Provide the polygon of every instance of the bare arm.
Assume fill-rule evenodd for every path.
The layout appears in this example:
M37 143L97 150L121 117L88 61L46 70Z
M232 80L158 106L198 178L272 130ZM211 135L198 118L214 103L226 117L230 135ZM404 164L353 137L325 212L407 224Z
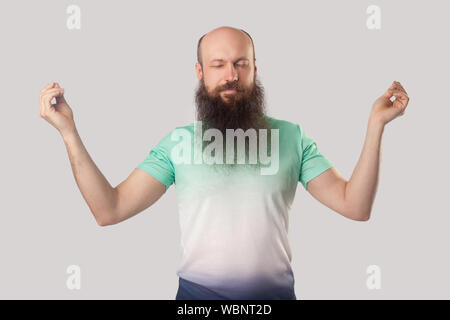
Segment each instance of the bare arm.
M131 174L121 183L115 188L116 194L116 202L112 224L118 223L131 217L151 206L154 203L166 192L166 186L161 182L146 172L136 167Z
M368 220L370 215L375 198L379 181L379 174L381 158L381 142L384 129L384 125L374 121L369 121L368 127L364 144L360 157L349 181L346 185L345 194L345 199L349 204L350 207L354 209L363 220Z
M100 227L120 222L142 211L159 199L166 189L165 185L147 173L139 169L135 169L130 176L114 189L94 163L87 151L77 131L73 118L73 112L64 97L64 90L55 82L51 82L42 89L39 95L39 115L55 127L61 134L65 143L76 183L95 218ZM51 104L52 98L56 98L56 104Z
M97 167L88 153L77 131L76 129L62 135L68 154L74 177L83 197L87 203L97 222L100 226L104 226L110 224L113 218L113 214L116 198L114 189Z
M381 140L384 127L377 122L369 120L365 142L358 162L349 181L348 181L333 167L308 182L307 187L307 191L316 199L323 204L344 216L350 219L360 221L368 221L377 190L379 176Z
M116 224L137 214L149 207L161 197L166 190L165 185L158 180L141 169L134 169L127 179L114 188L109 183L90 157L81 140L76 130L63 136L76 182L82 194L97 222L101 226Z
M377 190L379 179L379 174L381 158L381 147L382 137L385 125L397 117L403 115L408 104L409 98L402 85L398 82L394 81L390 88L381 96L375 101L369 118L367 131L363 149L357 164L349 181L346 181L335 168L331 168L310 181L307 185L307 190L318 200L330 208L353 220L365 221L369 220ZM393 95L396 99L393 101L389 100Z

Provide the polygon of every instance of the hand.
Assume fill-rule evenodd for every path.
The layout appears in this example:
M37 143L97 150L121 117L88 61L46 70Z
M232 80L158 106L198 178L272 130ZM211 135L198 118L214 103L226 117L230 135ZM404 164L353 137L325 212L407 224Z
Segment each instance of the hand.
M399 82L395 81L393 83L384 94L377 99L374 103L371 111L370 118L380 122L384 125L399 116L403 115L408 104L409 98L405 90ZM390 98L394 95L395 100L391 102Z
M68 132L75 129L75 124L73 118L73 113L71 109L67 103L63 95L64 93L64 89L60 87L58 83L50 83L42 89L39 95L39 115L51 124L61 133ZM56 104L51 104L52 98L56 98Z

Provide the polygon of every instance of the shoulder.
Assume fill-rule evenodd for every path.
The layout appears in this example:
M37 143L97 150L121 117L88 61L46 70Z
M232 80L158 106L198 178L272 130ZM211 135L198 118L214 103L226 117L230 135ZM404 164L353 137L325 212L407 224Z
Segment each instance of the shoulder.
M280 134L286 134L291 135L289 136L295 135L301 132L301 130L300 126L296 123L286 120L279 119L271 116L265 115L265 116L269 123L271 129L278 129L280 130Z
M192 136L194 131L194 123L190 123L182 126L178 126L167 132L165 134L160 140L158 144L158 147L170 150L171 149L180 142L180 139L184 139L188 138Z

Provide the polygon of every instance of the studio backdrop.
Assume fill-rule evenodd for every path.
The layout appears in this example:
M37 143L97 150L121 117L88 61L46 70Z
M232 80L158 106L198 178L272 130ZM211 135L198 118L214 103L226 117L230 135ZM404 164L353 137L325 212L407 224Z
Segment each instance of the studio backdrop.
M383 132L379 185L370 219L366 222L347 219L317 201L299 184L289 216L289 234L297 299L450 299L450 259L448 255L450 217L447 203L450 155L448 148L450 46L447 40L450 27L448 16L450 5L445 1L359 1L101 1L1 1L0 6L0 134L1 140L0 299L174 299L178 285L177 269L180 262L180 229L175 184L152 206L132 218L111 226L99 226L76 185L63 139L57 130L38 115L39 93L45 85L53 81L60 84L73 111L78 131L92 159L111 184L116 187L141 163L155 145L174 128L192 123L195 115L194 91L198 82L195 71L197 43L202 35L219 26L229 26L246 30L253 38L259 78L265 89L268 115L300 124L344 177L349 179L361 153L372 103L395 81L401 82L411 99L405 114L387 124Z

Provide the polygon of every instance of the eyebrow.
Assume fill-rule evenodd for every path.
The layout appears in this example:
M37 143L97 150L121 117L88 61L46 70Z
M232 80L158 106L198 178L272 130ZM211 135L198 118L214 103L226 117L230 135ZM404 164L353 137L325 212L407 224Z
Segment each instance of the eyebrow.
M222 62L226 60L223 59L214 59L210 61L210 63L218 61L218 62ZM246 60L248 61L249 59L243 56L244 57L241 57L234 61L236 62L242 60Z

